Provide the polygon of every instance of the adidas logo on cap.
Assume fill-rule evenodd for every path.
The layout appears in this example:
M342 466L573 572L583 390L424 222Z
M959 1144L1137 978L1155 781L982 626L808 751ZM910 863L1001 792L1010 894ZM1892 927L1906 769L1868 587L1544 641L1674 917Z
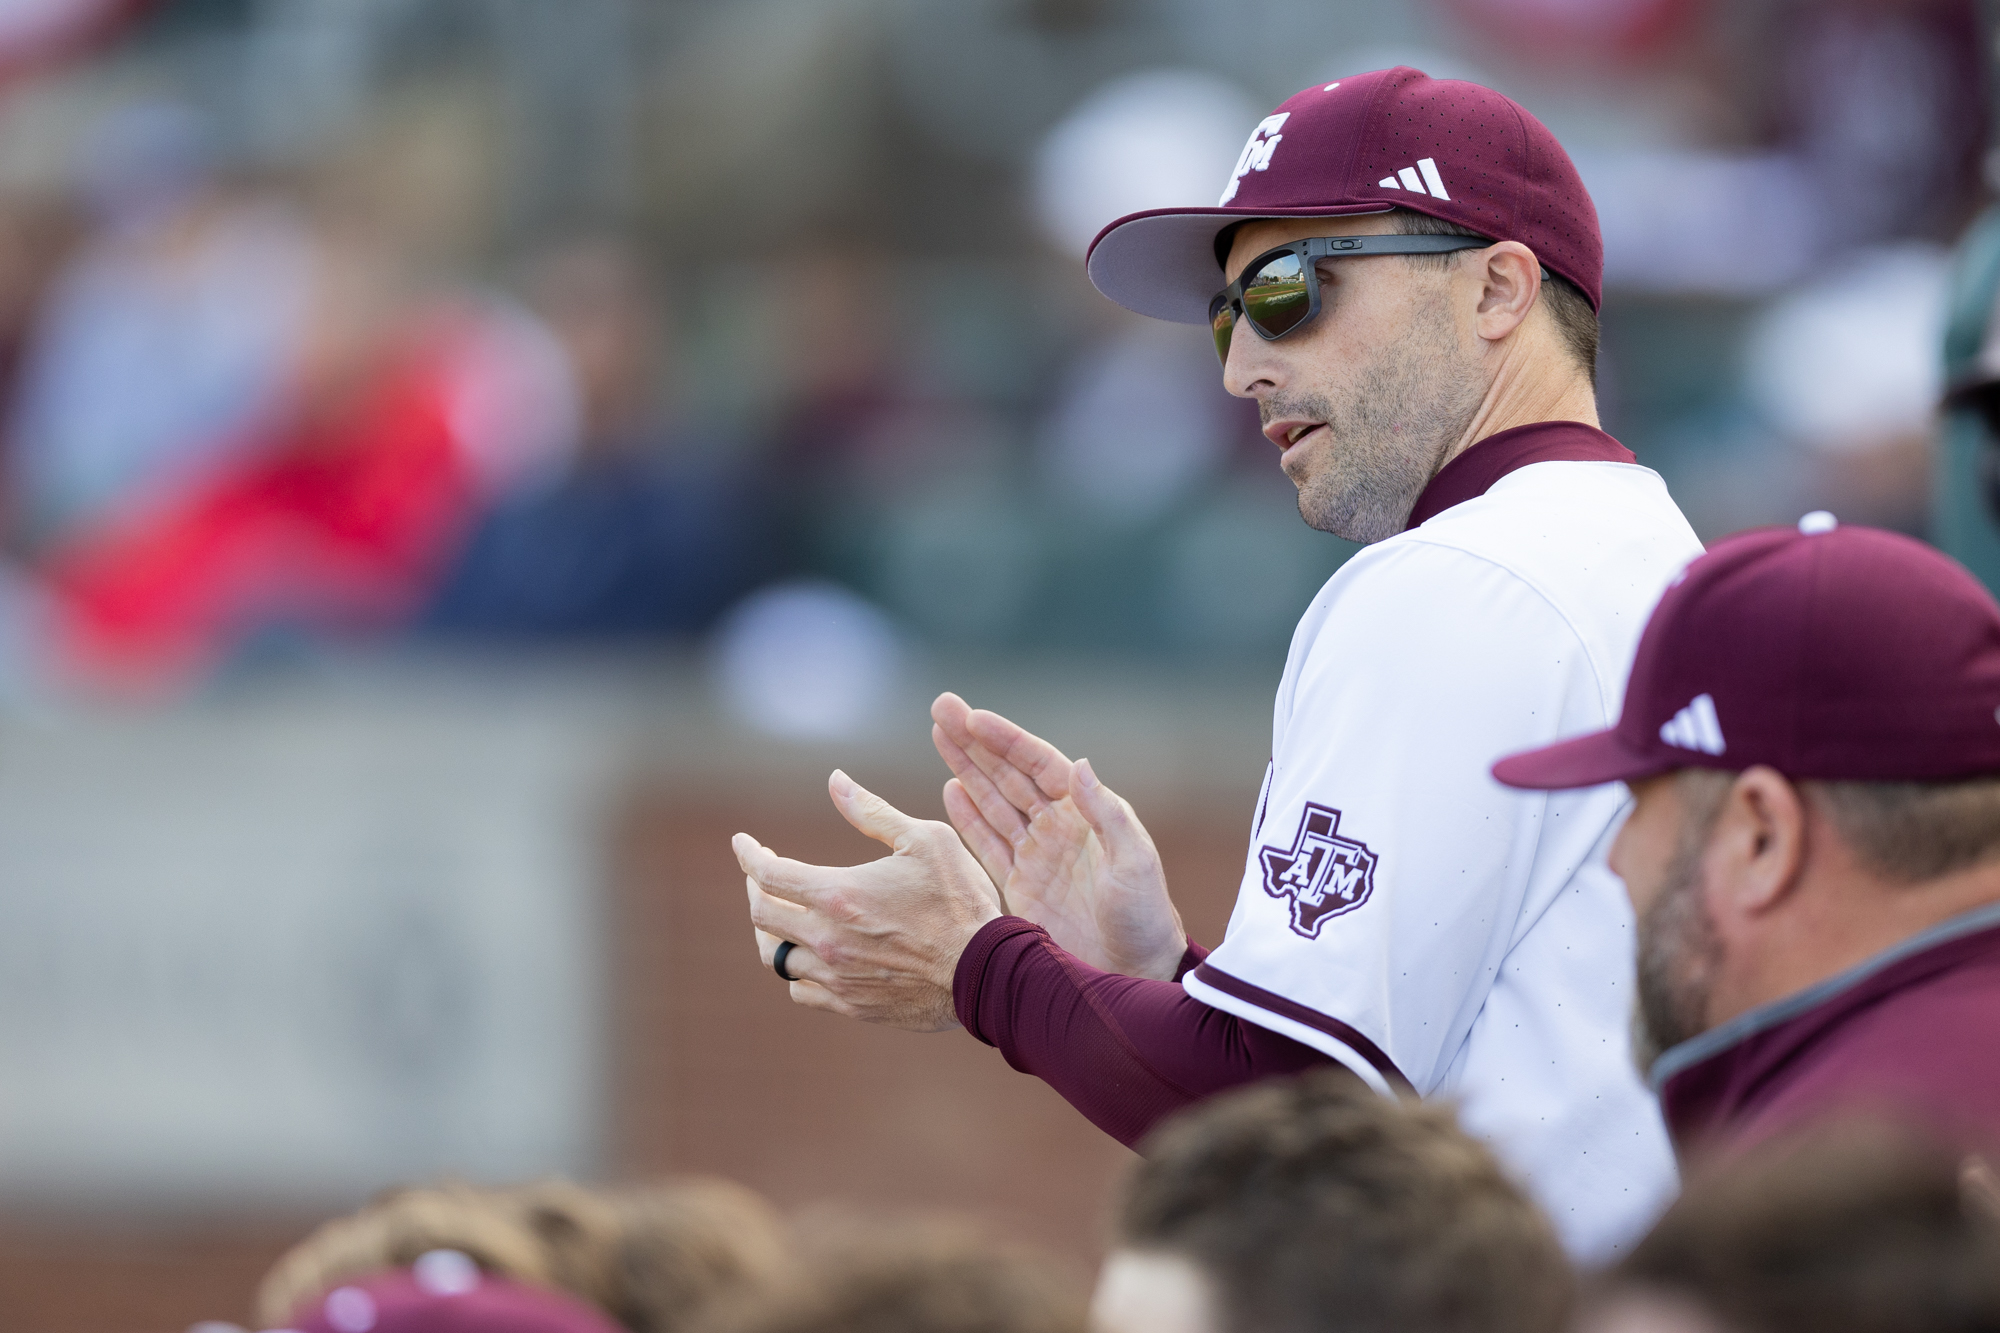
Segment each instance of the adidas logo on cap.
M1660 728L1659 734L1663 742L1675 747L1715 755L1725 753L1726 745L1712 695L1703 692Z
M1417 161L1414 167L1401 167L1396 175L1384 177L1378 183L1378 187L1395 190L1406 190L1419 194L1428 194L1442 200L1450 199L1433 158L1426 157Z

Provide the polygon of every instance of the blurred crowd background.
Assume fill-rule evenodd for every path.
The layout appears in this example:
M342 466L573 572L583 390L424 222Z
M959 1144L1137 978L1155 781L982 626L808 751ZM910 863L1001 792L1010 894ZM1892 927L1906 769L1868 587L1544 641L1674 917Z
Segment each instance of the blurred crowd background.
M248 662L339 645L691 639L718 627L766 643L901 635L921 644L1201 656L1268 652L1342 552L1284 520L1285 485L1247 410L1223 394L1201 339L1129 318L1090 292L1076 261L1099 226L1127 209L1206 198L1246 124L1301 84L1395 61L1490 83L1535 108L1572 150L1599 205L1609 255L1603 392L1609 427L1664 473L1705 535L1824 506L1856 519L1924 532L1947 251L1979 200L1985 70L1970 3L1701 4L1695 0L1445 0L1371 7L1267 0L1243 9L1123 0L831 0L742 4L440 0L13 0L0 156L9 629L17 687L183 693Z
M0 0L0 1296L53 1330L178 1326L315 1219L397 1179L722 1170L790 1204L824 1192L984 1206L1005 1226L1087 1250L1116 1149L959 1038L837 1032L758 976L724 839L740 826L810 859L862 859L817 789L831 760L935 816L924 702L941 685L1010 711L1142 798L1197 927L1220 933L1265 750L1270 694L1297 614L1351 548L1305 528L1253 410L1222 392L1206 331L1144 322L1095 295L1080 268L1089 238L1121 212L1210 199L1263 111L1308 83L1398 63L1490 84L1530 107L1571 150L1600 210L1608 257L1600 395L1606 427L1661 473L1704 538L1817 509L1926 536L1956 492L1933 468L1952 247L1983 204L1989 70L1973 0L1238 0ZM1047 1167L1038 1183L981 1152L996 1142Z

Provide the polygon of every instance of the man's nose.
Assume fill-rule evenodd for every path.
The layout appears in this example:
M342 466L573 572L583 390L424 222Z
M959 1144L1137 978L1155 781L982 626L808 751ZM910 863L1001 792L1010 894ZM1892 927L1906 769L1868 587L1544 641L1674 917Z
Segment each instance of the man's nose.
M1223 364L1224 388L1234 396L1255 398L1279 388L1281 383L1281 370L1267 343L1239 319L1232 331L1228 354Z

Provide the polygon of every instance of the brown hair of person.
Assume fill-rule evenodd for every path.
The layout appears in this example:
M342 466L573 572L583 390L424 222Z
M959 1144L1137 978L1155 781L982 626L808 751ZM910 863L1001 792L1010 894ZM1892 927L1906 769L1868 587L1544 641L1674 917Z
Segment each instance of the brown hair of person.
M680 1333L702 1320L718 1304L771 1281L780 1272L788 1251L786 1232L780 1216L760 1195L726 1180L696 1177L613 1190L603 1196L617 1218L619 1236L613 1257L620 1300L614 1312L633 1333Z
M1329 1071L1262 1085L1221 1097L1172 1120L1148 1139L1116 1207L1115 1242L1123 1248L1174 1255L1191 1262L1213 1286L1223 1333L1553 1333L1563 1327L1573 1296L1573 1277L1551 1226L1484 1147L1460 1129L1448 1107L1396 1101L1378 1095L1349 1075Z
M784 1279L755 1296L728 1305L704 1327L704 1333L1085 1333L1088 1313L1080 1293L1044 1255L995 1241L962 1224L935 1221L886 1222L844 1218L809 1239L797 1263Z
M1606 1294L1636 1291L1697 1304L1734 1333L1783 1333L1800 1328L1822 1333L1963 1333L2000 1329L2000 1202L1990 1165L1918 1130L1881 1120L1833 1122L1748 1154L1693 1181L1657 1226L1605 1279Z
M1820 811L1866 870L1894 884L1918 884L2000 857L2000 777L1981 777L1949 782L1905 782L1801 781L1796 784L1801 796ZM1705 842L1738 772L1690 767L1679 771L1676 778L1689 811L1688 827L1697 844Z
M354 1213L323 1224L279 1259L260 1284L255 1301L256 1318L263 1327L282 1327L305 1302L360 1274L410 1265L426 1252L445 1248L465 1253L485 1271L516 1280L555 1287L554 1264L547 1246L519 1208L499 1202L491 1192L456 1183L392 1191Z
M610 1314L636 1333L677 1333L703 1314L712 1302L762 1281L778 1266L785 1249L782 1222L756 1194L727 1182L696 1178L603 1192L554 1177L510 1188L483 1189L457 1182L398 1190L320 1227L279 1260L260 1286L255 1311L265 1327L280 1326L305 1302L360 1274L408 1266L431 1249L461 1250L489 1273L562 1290Z
M1891 881L1917 884L2000 856L2000 776L1941 783L1813 782L1802 787L1817 802L1865 867Z
M1598 314L1580 288L1564 276L1548 271L1540 296L1575 364L1583 370L1594 386L1596 378L1600 331ZM1419 212L1397 208L1390 213L1389 221L1398 234L1485 237L1484 233ZM1444 267L1458 255L1405 256L1406 261L1417 267Z
M491 1192L496 1205L511 1211L536 1235L542 1246L548 1270L548 1283L616 1316L625 1297L616 1252L622 1236L620 1214L600 1193L560 1177L547 1177L529 1183Z

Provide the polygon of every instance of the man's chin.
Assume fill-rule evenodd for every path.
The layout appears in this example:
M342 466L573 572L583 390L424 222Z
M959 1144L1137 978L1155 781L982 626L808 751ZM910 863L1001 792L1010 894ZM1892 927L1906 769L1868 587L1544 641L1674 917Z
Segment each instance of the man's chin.
M1317 471L1312 465L1313 459L1312 455L1317 443L1294 445L1283 453L1280 459L1280 467L1289 480L1303 493L1311 486Z
M1296 446L1294 452L1310 450L1309 455L1296 459L1288 452L1283 468L1298 489L1300 517L1312 528L1358 544L1373 544L1402 531L1422 485L1414 476L1329 475L1343 461L1352 469L1355 461L1352 452L1345 458L1329 458L1327 444L1317 439L1309 444Z
M1667 998L1656 991L1648 996L1646 978L1640 980L1640 995L1635 998L1629 1026L1632 1059L1643 1080L1661 1056L1676 1047L1701 1035L1710 1026L1695 1016L1706 1011L1707 1001L1705 988Z
M1304 522L1311 528L1356 544L1367 545L1384 540L1403 530L1403 519L1355 504L1348 496L1336 497L1330 502L1310 488L1302 487L1299 494L1299 513Z

